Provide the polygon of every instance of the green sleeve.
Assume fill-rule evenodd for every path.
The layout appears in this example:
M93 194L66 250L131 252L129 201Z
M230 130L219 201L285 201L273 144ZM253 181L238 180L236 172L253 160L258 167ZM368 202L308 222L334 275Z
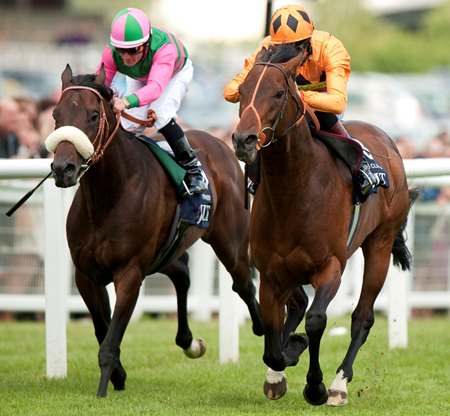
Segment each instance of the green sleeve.
M138 97L134 94L130 95L125 97L128 101L130 105L129 108L139 107L139 102Z

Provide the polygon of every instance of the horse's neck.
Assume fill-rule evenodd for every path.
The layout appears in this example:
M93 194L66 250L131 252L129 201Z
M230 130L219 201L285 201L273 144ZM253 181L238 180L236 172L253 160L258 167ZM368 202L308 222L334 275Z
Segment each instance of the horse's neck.
M112 141L105 151L103 155L86 173L81 179L80 184L87 198L94 202L103 199L107 199L103 203L112 203L118 198L123 195L123 191L128 184L131 173L130 169L132 157L132 150L131 141L118 132L116 137Z
M262 170L263 180L270 186L274 188L290 188L293 180L298 186L309 181L311 174L317 167L319 162L319 158L316 151L316 146L312 138L309 127L305 126L301 126L294 129L271 145L265 149L262 149Z

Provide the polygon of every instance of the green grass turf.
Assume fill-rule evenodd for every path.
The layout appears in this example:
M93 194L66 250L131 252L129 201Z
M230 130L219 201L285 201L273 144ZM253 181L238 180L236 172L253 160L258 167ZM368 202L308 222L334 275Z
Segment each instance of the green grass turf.
M286 371L289 389L280 401L271 401L265 398L262 389L266 369L262 361L263 339L254 336L248 323L242 326L240 332L240 363L220 364L218 360L218 325L216 320L207 323L191 322L194 337L204 337L209 345L205 356L197 360L189 360L175 344L176 321L168 319L145 319L130 324L123 340L121 360L128 374L125 392L116 392L110 383L107 397L101 400L96 397L99 378L97 359L98 349L91 322L70 322L68 326L68 375L66 379L47 379L45 356L45 323L0 323L0 416L115 415L125 416L158 415L313 415L376 415L441 416L450 414L450 321L448 317L414 320L409 323L409 348L389 350L387 345L387 323L383 316L378 316L367 342L359 352L354 367L354 379L349 385L349 405L343 408L313 407L304 402L302 394L307 367L307 352L302 356L298 365ZM329 318L327 330L323 338L321 352L321 363L326 385L330 384L347 348L348 336L332 337L328 331L335 326L349 327L350 317L336 319Z

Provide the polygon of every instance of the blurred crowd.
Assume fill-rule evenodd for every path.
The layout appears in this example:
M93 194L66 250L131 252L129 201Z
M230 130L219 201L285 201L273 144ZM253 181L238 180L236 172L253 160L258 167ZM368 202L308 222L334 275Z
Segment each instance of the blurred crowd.
M449 274L450 266L450 216L448 210L450 198L450 187L425 187L419 187L420 193L419 199L424 202L435 203L437 208L428 212L424 211L419 215L415 215L414 231L414 280L412 284L413 290L422 291L436 291L449 290L450 286ZM397 146L403 159L428 158L450 158L450 136L447 130L443 130L442 132L430 138L422 150L418 150L412 140L407 137L400 137L395 140ZM430 316L434 313L432 309L414 309L412 312L414 317Z
M400 153L403 159L430 158L450 158L450 133L446 130L444 130L431 138L427 141L423 149L418 150L413 140L408 137L400 137L395 139L395 142ZM420 198L424 201L434 201L441 203L447 203L450 199L450 188L443 187L441 188L422 188Z
M52 112L55 105L54 101L50 99L35 100L24 98L0 98L0 158L38 158L47 157L47 152L43 143L49 132L53 130L53 123Z
M29 293L35 293L42 294L44 285L43 272L43 208L34 204L25 204L10 218L2 214L10 208L10 203L6 203L2 200L0 204L2 211L0 223L0 293L18 294ZM52 113L55 103L52 99L35 100L24 98L6 98L0 97L0 158L16 159L21 158L43 158L48 157L43 141L54 128ZM26 314L0 310L0 320L4 321L28 316ZM42 312L31 316L36 319L42 318ZM11 186L19 185L13 180L6 181ZM30 181L29 189L35 185L35 181Z

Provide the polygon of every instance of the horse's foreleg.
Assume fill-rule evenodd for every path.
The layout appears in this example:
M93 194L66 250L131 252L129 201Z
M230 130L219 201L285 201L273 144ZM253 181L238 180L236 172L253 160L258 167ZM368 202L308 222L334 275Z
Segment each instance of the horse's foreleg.
M364 275L362 288L358 304L352 314L351 335L351 341L345 357L341 365L338 367L336 376L329 388L329 397L327 401L327 405L334 406L340 406L348 404L348 396L347 383L351 381L353 377L353 364L359 350L366 340L374 323L374 303L384 283L390 262L390 254L382 256L379 248L372 250L378 254L374 260L369 255L365 259Z
M77 288L91 315L97 340L100 346L106 335L111 318L111 312L109 298L106 287L94 284L87 276L76 269L75 274L75 280Z
M127 274L123 273L114 277L114 281L116 293L116 302L112 318L106 336L101 345L99 351L98 358L100 370L100 379L97 396L104 397L107 395L107 390L109 379L113 384L115 390L123 390L125 387L126 374L120 362L120 346L121 342L137 301L142 278L137 271L133 273L128 270Z
M312 282L315 292L314 299L311 306L306 315L306 321L305 326L309 341L309 353L310 357L309 368L306 379L307 383L305 386L303 393L305 400L312 405L323 405L327 400L328 392L323 382L323 374L320 365L319 354L321 339L325 330L327 321L326 309L338 290L340 283L340 277L341 273L340 264L336 258L331 258L324 267L319 274L313 277Z
M269 367L265 379L263 391L267 398L274 400L280 399L287 392L287 383L284 371L286 367L285 358L283 354L281 341L285 315L284 304L276 297L274 289L267 281L266 277L261 275L260 287L259 298L260 296L261 313L264 324L265 333L264 340L264 348L263 361Z
M101 346L108 332L109 325L111 321L111 311L109 298L106 287L94 284L89 278L78 270L75 271L75 279L78 290L86 305L91 315L94 327L95 333L99 346ZM124 389L126 376L126 373L121 364L119 360L111 375L111 379L114 385L116 390Z
M200 338L194 340L189 325L188 321L187 302L188 292L190 285L190 281L188 263L189 258L188 253L185 252L181 257L173 262L161 272L167 275L174 285L177 297L177 306L178 328L176 336L176 344L183 349L185 355L191 358L198 358L204 355L206 351L206 344L204 340Z

